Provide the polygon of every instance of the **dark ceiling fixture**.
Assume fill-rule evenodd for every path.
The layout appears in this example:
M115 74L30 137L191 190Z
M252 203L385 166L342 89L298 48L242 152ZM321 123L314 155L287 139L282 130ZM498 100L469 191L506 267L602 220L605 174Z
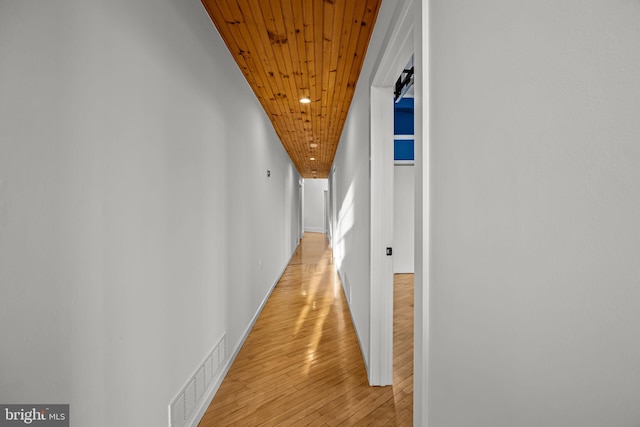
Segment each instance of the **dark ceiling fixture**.
M413 84L414 68L413 66L409 69L404 69L400 76L397 80L395 84L394 97L394 102L398 102Z

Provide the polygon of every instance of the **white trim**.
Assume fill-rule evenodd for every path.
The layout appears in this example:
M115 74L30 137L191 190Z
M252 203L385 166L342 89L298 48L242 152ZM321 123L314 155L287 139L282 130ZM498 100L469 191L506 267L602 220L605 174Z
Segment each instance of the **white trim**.
M366 371L369 372L369 361L366 356L367 353L364 351L363 342L359 334L358 329L354 326L356 325L351 308L350 298L347 295L347 291L345 288L345 279L344 281L343 273L341 269L336 269L341 282L342 286L343 293L348 303L347 305L351 318L352 325L356 335L365 367Z
M196 427L202 418L231 367L254 325L271 295L274 289L282 277L290 263L293 256L299 245L299 243L294 249L284 267L277 277L262 301L258 309L249 324L245 329L231 356L226 361L223 368L217 378L205 393L206 398L203 399L199 407L195 409L192 416L185 422L185 426Z
M393 129L393 86L413 53L413 36L414 20L412 0L407 0L398 4L396 11L397 18L380 57L371 82L371 238L370 270L371 284L370 329L370 360L369 381L371 385L392 385L393 373L393 269L392 257L385 256L385 247L392 247L393 231L393 188L393 145L389 142L394 140Z
M393 144L388 143L392 140L393 130L393 87L371 87L371 244L370 263L371 267L370 346L370 359L369 384L381 386L392 384L393 377L393 258L385 253L387 247L392 247L393 229Z
M409 135L399 134L395 134L394 136L394 140L414 140L414 136L413 134Z
M394 165L397 166L414 166L415 164L415 160L394 160Z
M429 344L430 288L430 149L429 129L430 124L429 47L429 2L414 0L415 6L414 15L416 24L414 32L415 47L414 62L417 71L414 75L414 88L415 140L414 149L416 165L415 174L416 178L415 209L415 269L414 312L414 412L413 425L428 427L429 396L429 360L431 348Z
M370 85L378 87L393 86L413 53L413 40L414 18L412 8L412 0L406 0L399 3L398 9L401 9L398 14L398 19L396 20L383 53L379 58L377 67Z
M325 233L325 232L324 228L314 227L305 227L304 231L306 232L321 233Z

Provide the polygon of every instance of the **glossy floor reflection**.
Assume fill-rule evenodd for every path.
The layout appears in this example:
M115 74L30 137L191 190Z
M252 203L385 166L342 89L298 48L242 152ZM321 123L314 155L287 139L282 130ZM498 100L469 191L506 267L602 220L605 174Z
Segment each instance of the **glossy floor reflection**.
M235 361L199 425L203 427L232 425L245 426L301 425L369 425L410 426L412 422L413 275L397 275L395 280L394 351L394 385L390 387L370 387L347 305L333 263L331 249L325 236L317 233L306 233L284 274L273 292Z

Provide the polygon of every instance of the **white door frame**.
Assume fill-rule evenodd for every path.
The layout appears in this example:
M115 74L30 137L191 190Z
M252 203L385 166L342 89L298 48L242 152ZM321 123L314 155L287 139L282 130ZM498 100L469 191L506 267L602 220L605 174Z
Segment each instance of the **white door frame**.
M371 321L369 381L371 385L383 386L392 384L393 376L393 258L386 253L387 248L392 248L393 230L393 93L393 87L372 87L371 87L371 250L370 256L371 274Z
M298 183L299 185L298 189L299 205L298 214L299 212L298 219L298 244L304 236L304 188L303 184L304 182L302 178L300 178Z
M371 84L371 227L370 273L371 277L370 346L369 384L382 386L392 384L393 376L393 271L392 256L386 256L386 247L392 247L393 233L393 121L393 89L395 83L414 51L414 22L416 18L413 8L414 1L408 0L399 6L397 24L391 31L386 45L377 65Z
M431 264L430 243L430 225L431 221L430 210L430 151L431 147L430 130L429 35L430 1L413 0L415 5L414 52L414 101L415 195L415 242L414 339L414 401L413 405L414 425L428 427L429 362L431 347L429 343L430 326L429 322L430 312L430 268Z
M329 199L328 190L324 190L323 195L323 199L324 203L323 208L323 233L328 235L329 231L329 223L330 219L329 208Z

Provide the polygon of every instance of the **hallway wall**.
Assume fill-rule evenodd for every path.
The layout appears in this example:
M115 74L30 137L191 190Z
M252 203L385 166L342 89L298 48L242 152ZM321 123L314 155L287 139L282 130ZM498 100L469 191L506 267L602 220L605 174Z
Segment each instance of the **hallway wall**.
M218 339L227 332L227 353L231 353L297 245L298 176L256 99L199 2L166 0L60 1L7 0L0 2L0 257L0 403L71 403L71 425L117 426L167 425L167 406Z
M414 273L415 265L414 247L415 247L414 237L415 233L415 208L414 204L415 194L415 173L413 165L394 165L394 189L393 194L394 198L393 227L393 273Z
M405 1L390 2L385 0L381 6L375 27L344 128L329 178L331 191L335 191L335 209L333 246L335 261L346 291L356 331L359 338L365 362L368 366L369 357L371 296L370 287L370 190L370 88L374 70L388 31L398 18L393 14Z
M324 190L328 190L328 179L304 179L304 201L303 205L304 215L304 231L324 233L325 224Z
M429 342L429 427L459 426L498 427L587 427L640 425L640 341L637 336L640 330L640 142L640 2L623 0L583 0L514 2L495 0L479 2L440 0L430 2L431 126L431 232Z

